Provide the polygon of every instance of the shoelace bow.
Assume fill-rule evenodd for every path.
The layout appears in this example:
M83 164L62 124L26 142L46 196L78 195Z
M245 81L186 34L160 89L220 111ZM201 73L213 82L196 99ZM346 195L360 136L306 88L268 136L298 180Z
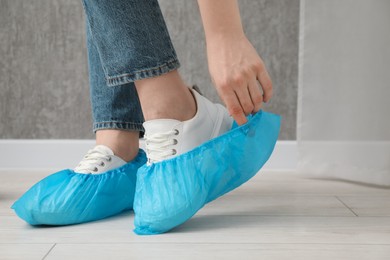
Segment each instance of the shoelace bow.
M145 141L146 150L148 157L148 163L151 163L163 160L167 157L173 155L177 153L176 149L167 149L170 147L177 144L179 142L173 137L179 134L179 131L176 129L162 133L158 133L150 135L144 135Z
M105 164L104 160L108 162L110 162L112 159L110 155L105 154L101 151L96 149L92 149L87 152L87 153L77 167L77 171L81 171L96 172L99 170L96 166L97 164L100 166L104 166Z

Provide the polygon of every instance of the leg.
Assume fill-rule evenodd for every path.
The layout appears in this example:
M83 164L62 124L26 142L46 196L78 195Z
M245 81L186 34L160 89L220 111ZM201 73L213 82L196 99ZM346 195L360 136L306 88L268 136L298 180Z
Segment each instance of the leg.
M120 0L104 1L100 3L88 0L83 0L84 6L86 11L90 42L95 45L96 51L91 54L90 60L100 59L102 67L97 70L97 75L104 75L109 86L120 86L123 94L129 86L125 83L133 84L136 80L137 91L141 101L142 109L147 120L159 118L169 118L181 120L186 120L193 117L196 109L194 99L179 74L177 69L180 65L171 41L160 9L156 0L144 1L130 0L126 1ZM99 85L103 84L103 78L98 78ZM121 100L126 100L126 97L122 95ZM108 93L101 93L102 97ZM109 92L105 88L104 92Z
M112 149L114 153L125 161L131 161L137 155L139 147L139 132L143 131L142 123L144 121L137 93L133 83L128 83L120 86L110 87L107 86L98 51L94 43L91 35L90 26L87 20L86 27L89 73L90 92L93 120L93 130L96 135L96 145L105 145Z
M81 223L105 218L132 208L133 204L137 169L146 163L144 152L139 151L138 156L131 160L132 154L138 147L138 139L139 131L142 131L142 115L134 84L130 83L126 85L109 88L106 84L104 69L99 51L94 42L91 33L91 26L87 19L87 37L91 92L91 98L94 124L93 128L97 135L97 144L105 144L110 147L98 145L89 151L75 170L66 169L55 173L45 178L33 186L19 199L12 206L17 215L32 225L64 225ZM123 158L132 161L127 163L113 154L112 150ZM89 173L100 173L93 176Z
M150 0L146 1L136 0L83 0L87 20L89 25L90 35L98 52L105 78L108 86L117 86L143 79L159 76L179 68L180 64L172 44L163 18L157 0Z
M142 1L136 0L115 0L98 2L89 0L83 0L89 26L90 34L97 51L108 86L121 87L128 83L136 85L145 119L149 121L154 119L165 118L183 121L193 118L196 111L196 106L194 98L179 74L177 70L180 65L174 49L160 9L157 0Z

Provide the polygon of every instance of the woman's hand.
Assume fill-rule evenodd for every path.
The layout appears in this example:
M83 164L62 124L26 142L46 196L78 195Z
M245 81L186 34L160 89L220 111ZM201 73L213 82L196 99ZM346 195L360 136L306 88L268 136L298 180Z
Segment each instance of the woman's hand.
M232 34L225 34L219 37L213 37L213 40L208 39L207 44L207 51L209 70L211 77L219 95L227 107L230 114L240 126L247 122L246 116L252 113L258 112L262 106L262 102L268 102L272 96L272 82L263 62L257 52L244 34L239 36Z
M198 0L199 9L201 14L204 29L206 38L209 70L213 82L221 98L226 105L229 112L240 126L247 122L246 115L260 111L263 101L268 102L272 96L272 83L264 64L254 48L245 35L242 26L237 0Z

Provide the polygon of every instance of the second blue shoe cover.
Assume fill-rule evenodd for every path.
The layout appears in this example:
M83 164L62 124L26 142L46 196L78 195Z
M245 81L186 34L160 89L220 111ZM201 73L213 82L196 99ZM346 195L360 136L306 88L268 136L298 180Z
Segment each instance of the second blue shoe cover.
M12 207L15 211L17 215L31 225L65 225L81 223L105 218L119 213L125 210L132 209L136 182L136 173L139 167L146 163L146 156L144 150L139 150L137 157L132 161L122 166L100 174L84 174L76 173L72 170L66 169L53 174L41 180L32 187L15 202Z
M280 126L280 115L260 111L252 117L248 117L249 122L241 126L234 125L230 131L201 145L186 153L170 159L149 165L145 165L138 170L136 192L134 202L135 226L134 233L142 235L159 234L167 231L181 224L190 218L207 203L236 188L247 181L255 175L270 157L278 137Z

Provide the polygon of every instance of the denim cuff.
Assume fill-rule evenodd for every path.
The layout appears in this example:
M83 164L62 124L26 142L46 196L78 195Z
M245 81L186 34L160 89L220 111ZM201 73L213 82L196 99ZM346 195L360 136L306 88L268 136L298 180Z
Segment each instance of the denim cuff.
M162 75L174 70L178 69L181 65L178 59L174 58L161 64L157 66L146 69L140 70L119 75L115 76L108 77L107 80L107 85L110 86L116 86L125 84L133 82L137 80L139 80Z
M142 125L142 122L137 123L133 122L126 122L110 121L106 121L104 122L94 122L93 125L93 133L97 133L95 132L102 129L114 129L132 131L139 131L142 136L144 132L144 129Z

